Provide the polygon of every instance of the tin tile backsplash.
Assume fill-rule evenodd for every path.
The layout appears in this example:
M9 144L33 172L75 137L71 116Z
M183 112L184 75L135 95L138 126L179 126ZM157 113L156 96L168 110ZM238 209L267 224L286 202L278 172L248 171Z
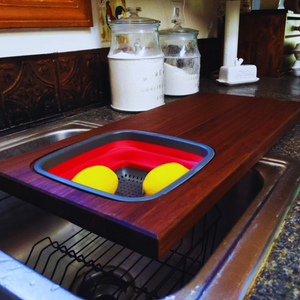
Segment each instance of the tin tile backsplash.
M7 128L47 118L75 109L87 106L93 104L105 104L102 97L101 88L101 64L99 51L79 51L81 52L22 57L3 59L0 60L0 97L1 101L0 120L0 129Z

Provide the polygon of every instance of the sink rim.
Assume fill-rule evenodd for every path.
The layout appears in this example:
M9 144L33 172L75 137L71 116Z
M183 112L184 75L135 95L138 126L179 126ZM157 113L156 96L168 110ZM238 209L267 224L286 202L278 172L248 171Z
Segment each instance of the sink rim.
M57 132L62 131L62 132L76 130L74 131L82 132L103 126L100 124L78 120L67 120L69 121L63 120L65 121L60 121L53 123L45 124L44 126L40 126L33 128L28 129L18 132L1 137L0 152L6 150L19 146L23 144L37 140L57 133Z
M300 190L300 163L297 159L276 155L268 155L261 158L254 167L259 166L260 163L281 168L280 174L276 175L272 170L268 171L268 176L262 189L239 220L225 238L199 272L188 285L174 294L169 296L174 296L174 299L183 299L187 300L198 299L243 299L249 292L260 272L272 248L274 241L279 234L285 218L288 213ZM165 296L165 300L170 299ZM284 199L281 195L285 195Z

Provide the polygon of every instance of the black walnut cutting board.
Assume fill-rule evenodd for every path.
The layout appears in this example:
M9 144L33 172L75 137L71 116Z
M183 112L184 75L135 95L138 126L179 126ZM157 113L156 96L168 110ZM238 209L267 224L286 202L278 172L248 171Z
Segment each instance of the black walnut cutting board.
M152 258L162 257L255 163L300 119L300 102L281 101L272 99L198 93L155 109L104 126L13 158L0 163L0 189L51 212L104 237ZM44 177L33 171L32 166L37 159L51 152L102 133L126 129L146 131L183 138L206 144L214 148L217 153L212 161L193 177L169 193L154 200L137 203L118 202L87 193L64 185Z

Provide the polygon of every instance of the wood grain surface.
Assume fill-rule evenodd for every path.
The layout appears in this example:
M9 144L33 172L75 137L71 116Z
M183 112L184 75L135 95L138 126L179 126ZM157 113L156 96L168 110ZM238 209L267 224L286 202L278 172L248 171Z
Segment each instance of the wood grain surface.
M236 182L269 150L271 146L283 136L300 117L300 103L260 98L198 93L155 109L104 126L5 161L0 164L0 189L45 209L113 241L153 258L162 257ZM168 194L151 201L136 203L119 202L103 198L66 186L35 173L32 168L33 163L40 157L74 143L103 133L123 129L141 130L183 138L207 144L215 149L216 154L212 161L193 177Z
M90 0L49 0L45 1L33 0L0 0L0 28L23 28L66 27L92 27L93 25L91 2Z
M281 77L282 62L284 53L285 34L286 18L287 20L286 14L278 14L274 10L272 14L268 13L262 14L253 13L247 14L242 14L240 19L239 36L238 56L243 58L245 64L253 64L257 66L257 73L258 77Z

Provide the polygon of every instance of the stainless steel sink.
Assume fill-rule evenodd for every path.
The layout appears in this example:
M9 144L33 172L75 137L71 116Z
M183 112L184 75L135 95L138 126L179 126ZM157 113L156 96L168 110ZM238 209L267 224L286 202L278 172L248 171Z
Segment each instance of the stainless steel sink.
M291 159L269 156L261 159L218 203L161 261L154 261L146 257L108 241L69 222L10 195L0 192L0 279L0 299L81 299L66 290L85 298L94 299L153 299L157 298L174 299L242 299L247 292L269 250L286 214L299 191L300 169L299 162ZM2 138L0 144L0 161L99 126L95 123L64 120ZM101 282L100 286L93 288L93 284Z
M100 124L77 120L72 121L59 121L19 132L7 136L1 137L0 150L0 160L4 160L11 157L30 151L37 149L50 144L67 138L72 136L89 130L101 126Z

